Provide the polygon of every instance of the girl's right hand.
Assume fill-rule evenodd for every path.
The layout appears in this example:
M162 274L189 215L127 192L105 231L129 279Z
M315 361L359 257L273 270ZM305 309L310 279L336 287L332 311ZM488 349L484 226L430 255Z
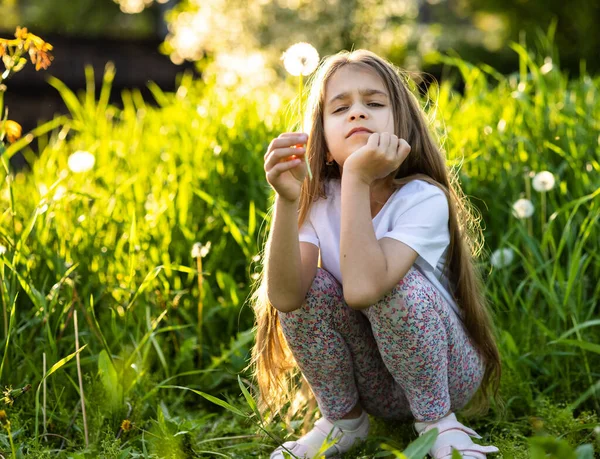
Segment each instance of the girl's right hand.
M305 148L301 145L305 145L308 139L308 135L301 133L282 133L279 137L274 139L270 144L264 157L265 161L264 167L266 174L267 181L280 197L291 202L295 202L299 198L302 184L307 174L307 169L304 158L305 152ZM295 146L299 146L299 148L292 148Z

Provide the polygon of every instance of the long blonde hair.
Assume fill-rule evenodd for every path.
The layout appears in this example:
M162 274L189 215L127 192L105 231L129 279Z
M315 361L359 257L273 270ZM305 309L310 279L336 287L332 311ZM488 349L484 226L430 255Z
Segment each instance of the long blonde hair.
M453 289L452 294L462 311L467 333L485 362L485 371L481 386L469 409L471 413L484 414L489 408L489 399L492 394L497 404L502 405L498 392L501 373L501 364L491 319L487 308L482 280L474 262L483 247L483 237L476 212L467 201L458 183L457 174L447 170L444 158L429 133L426 119L417 99L408 88L406 74L386 60L367 50L360 49L352 52L343 51L327 58L322 62L311 81L304 124L309 135L306 151L313 174L312 182L307 179L303 182L299 204L298 229L303 224L312 203L320 197L325 197L325 184L327 180L340 177L339 168L325 165L327 151L323 123L323 109L326 83L339 68L350 65L374 71L381 77L390 96L396 135L406 140L411 147L410 153L393 175L393 187L398 188L415 179L425 180L443 190L449 202L449 222L450 240L445 267L448 278ZM255 313L256 323L256 339L250 364L260 391L259 408L262 414L269 410L271 416L276 416L287 402L292 402L291 410L296 412L311 395L302 377L302 390L298 391L297 380L299 371L280 327L277 310L270 304L266 292L265 266L256 284L256 288L250 300Z

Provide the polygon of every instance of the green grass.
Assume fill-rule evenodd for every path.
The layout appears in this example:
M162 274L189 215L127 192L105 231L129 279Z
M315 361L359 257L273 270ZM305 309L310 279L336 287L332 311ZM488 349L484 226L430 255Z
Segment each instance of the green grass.
M120 108L107 103L115 70L108 65L99 98L94 97L93 76L88 69L88 91L77 96L57 80L49 81L62 95L72 115L42 127L4 152L0 193L0 244L8 249L0 261L0 291L2 308L0 385L17 389L29 384L33 387L5 407L17 457L119 458L124 457L267 457L278 441L298 436L302 419L295 420L290 433L281 420L262 426L238 383L238 374L244 376L252 341L253 316L247 302L268 230L272 193L264 177L263 154L272 138L289 129L295 110L271 110L268 101L275 88L258 89L246 96L182 75L177 93L165 93L151 84L158 106L146 105L138 91L124 91ZM586 448L600 449L597 435L600 380L599 261L600 79L583 72L575 78L561 73L558 58L545 40L535 53L514 44L521 72L504 77L492 69L445 56L449 74L441 86L431 85L427 107L451 166L459 167L463 189L482 213L487 241L480 261L486 274L486 291L498 327L504 368L502 391L507 407L503 414L495 408L484 418L465 420L484 437L483 443L498 445L504 458L547 457L594 457ZM345 457L400 456L400 452L382 450L383 442L401 451L416 438L411 425L374 420L370 441ZM86 449L75 355L74 310L78 310L80 353L89 442ZM79 175L68 171L68 156L79 149L95 155L94 169ZM556 187L543 195L532 189L529 171L551 170L557 180ZM512 216L511 203L524 196L536 205L532 219L520 220ZM491 268L489 254L500 247L513 248L516 258L505 268ZM198 291L198 267L190 252L195 242L212 245L202 261L203 291ZM21 148L32 170L16 173L8 170L6 159ZM11 448L6 428L0 436L0 449L10 458ZM282 100L291 100L294 88L281 83ZM228 402L236 414L205 397ZM465 82L464 95L453 90L456 81ZM120 429L125 418L132 422L132 430ZM249 380L242 378L251 395L257 396ZM545 57L552 57L553 68L543 67ZM202 321L197 318L200 298L203 305Z

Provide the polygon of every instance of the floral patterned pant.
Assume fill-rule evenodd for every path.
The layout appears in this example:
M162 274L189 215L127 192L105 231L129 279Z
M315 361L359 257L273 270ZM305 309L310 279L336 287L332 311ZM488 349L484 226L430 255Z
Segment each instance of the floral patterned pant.
M484 369L482 360L472 344L461 322L448 304L423 274L413 267L393 290L372 306L361 310L354 310L345 303L341 286L332 274L319 267L302 307L291 312L278 314L284 335L301 370L311 387L323 416L333 421L341 419L360 401L362 407L371 415L391 419L415 419L421 421L434 421L466 405L480 385Z

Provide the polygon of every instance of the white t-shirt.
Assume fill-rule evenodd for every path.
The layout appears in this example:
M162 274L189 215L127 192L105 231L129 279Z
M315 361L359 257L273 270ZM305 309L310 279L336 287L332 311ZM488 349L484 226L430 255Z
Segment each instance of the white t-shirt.
M448 289L449 282L446 275L442 272L450 239L448 224L449 216L448 202L445 195L441 189L422 180L413 180L394 192L372 221L377 240L387 237L400 241L409 246L419 254L413 266L420 271L442 295L459 317L463 316ZM330 273L342 284L340 260L341 204L341 179L331 179L325 184L326 199L320 198L312 204L306 219L299 231L299 240L311 243L320 248L321 267Z

